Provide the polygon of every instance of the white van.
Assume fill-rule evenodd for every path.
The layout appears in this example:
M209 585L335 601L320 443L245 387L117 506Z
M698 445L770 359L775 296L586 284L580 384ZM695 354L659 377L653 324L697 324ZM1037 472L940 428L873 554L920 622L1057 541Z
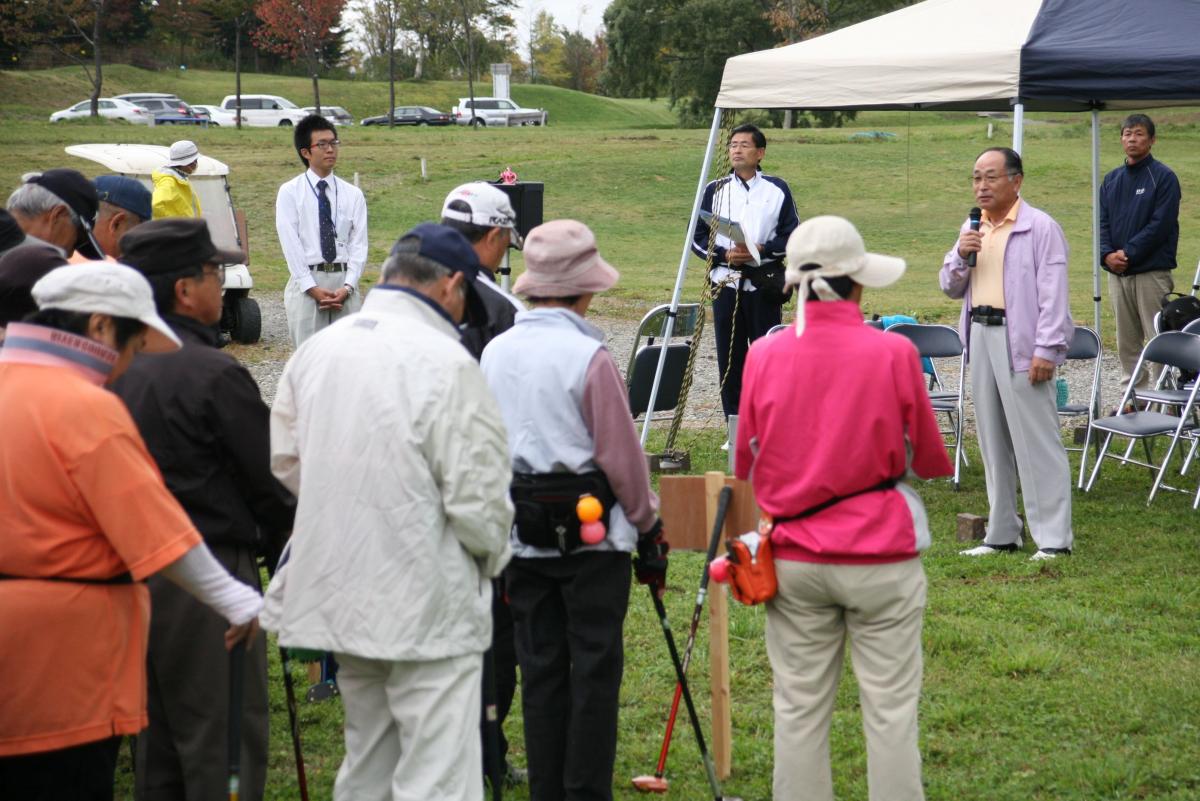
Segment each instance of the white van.
M270 127L280 126L289 128L306 117L307 113L285 98L280 96L260 94L241 94L241 115L249 126ZM227 95L220 104L222 109L232 112L236 111L237 95Z

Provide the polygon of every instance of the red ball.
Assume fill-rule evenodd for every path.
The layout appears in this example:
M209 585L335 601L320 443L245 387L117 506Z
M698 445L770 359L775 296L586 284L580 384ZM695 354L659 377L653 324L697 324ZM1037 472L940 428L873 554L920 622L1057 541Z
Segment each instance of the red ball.
M709 565L709 573L710 579L719 583L724 583L728 581L729 577L729 570L730 566L727 557L722 556L714 559Z
M581 539L585 544L593 545L603 541L606 535L606 527L602 522L594 521L592 522L586 522L582 524L580 533Z

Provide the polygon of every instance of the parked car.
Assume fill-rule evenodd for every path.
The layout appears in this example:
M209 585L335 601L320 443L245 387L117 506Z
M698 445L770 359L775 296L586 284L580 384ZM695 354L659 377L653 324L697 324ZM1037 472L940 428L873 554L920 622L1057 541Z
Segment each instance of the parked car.
M475 97L473 106L470 98L460 98L457 106L451 110L457 124L477 126L494 125L504 126L521 125L546 125L548 116L544 109L532 109L522 108L510 99L489 97Z
M426 106L401 106L393 109L393 116L395 125L450 125L453 121L452 117L448 114ZM388 114L383 115L364 118L359 122L363 126L374 125L388 125Z
M98 103L98 112L101 117L136 124L151 125L153 122L152 115L140 107L127 101L116 98L99 98ZM91 100L85 100L69 108L55 112L49 116L49 122L86 118L90 116Z
M220 127L236 127L236 115L231 111L227 111L215 105L200 104L202 105L192 105L193 110L207 114L209 121L209 125ZM249 124L245 116L241 115L241 121L244 126Z
M354 120L347 110L339 106L335 106L321 105L321 115L336 125L345 126L354 125ZM312 107L304 107L302 110L308 114L316 114L316 106Z
M259 94L242 94L241 99L241 115L251 126L270 127L278 126L290 127L309 115L305 111L282 96ZM237 95L226 95L220 104L221 109L232 112L237 108Z
M246 264L226 265L223 289L223 307L220 325L222 331L228 331L234 340L243 343L257 342L261 334L261 311L256 301L249 296L253 281L248 266L250 252L244 213L233 206L228 181L228 165L207 156L200 154L196 169L188 178L197 195L214 244L223 249L239 250L246 255ZM153 188L152 173L163 166L168 159L169 148L161 145L104 143L72 145L65 148L68 154L99 163L108 171L137 179L149 189Z
M131 102L152 114L156 125L170 124L203 125L208 123L207 115L200 114L176 95L167 93L127 93L116 97Z

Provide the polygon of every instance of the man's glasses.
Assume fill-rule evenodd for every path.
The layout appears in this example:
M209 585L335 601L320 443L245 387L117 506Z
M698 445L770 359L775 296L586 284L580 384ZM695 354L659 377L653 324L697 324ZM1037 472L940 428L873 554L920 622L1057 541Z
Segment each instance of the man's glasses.
M203 276L206 277L209 275L215 275L219 284L224 285L226 274L226 267L222 264L210 264L203 267Z
M315 142L310 145L310 149L318 149L324 151L330 151L339 147L341 143L339 139L333 139L331 140L326 140Z

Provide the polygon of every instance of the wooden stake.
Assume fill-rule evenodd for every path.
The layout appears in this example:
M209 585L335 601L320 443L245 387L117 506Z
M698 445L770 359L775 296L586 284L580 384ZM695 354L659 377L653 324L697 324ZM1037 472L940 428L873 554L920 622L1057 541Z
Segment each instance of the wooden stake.
M725 780L731 775L732 747L729 660L728 593L726 584L709 583L710 642L709 646L710 662L712 729L711 747L718 779ZM724 474L717 472L706 472L705 477L707 530L711 532L716 516L717 497L726 480ZM731 513L726 520L736 517Z

